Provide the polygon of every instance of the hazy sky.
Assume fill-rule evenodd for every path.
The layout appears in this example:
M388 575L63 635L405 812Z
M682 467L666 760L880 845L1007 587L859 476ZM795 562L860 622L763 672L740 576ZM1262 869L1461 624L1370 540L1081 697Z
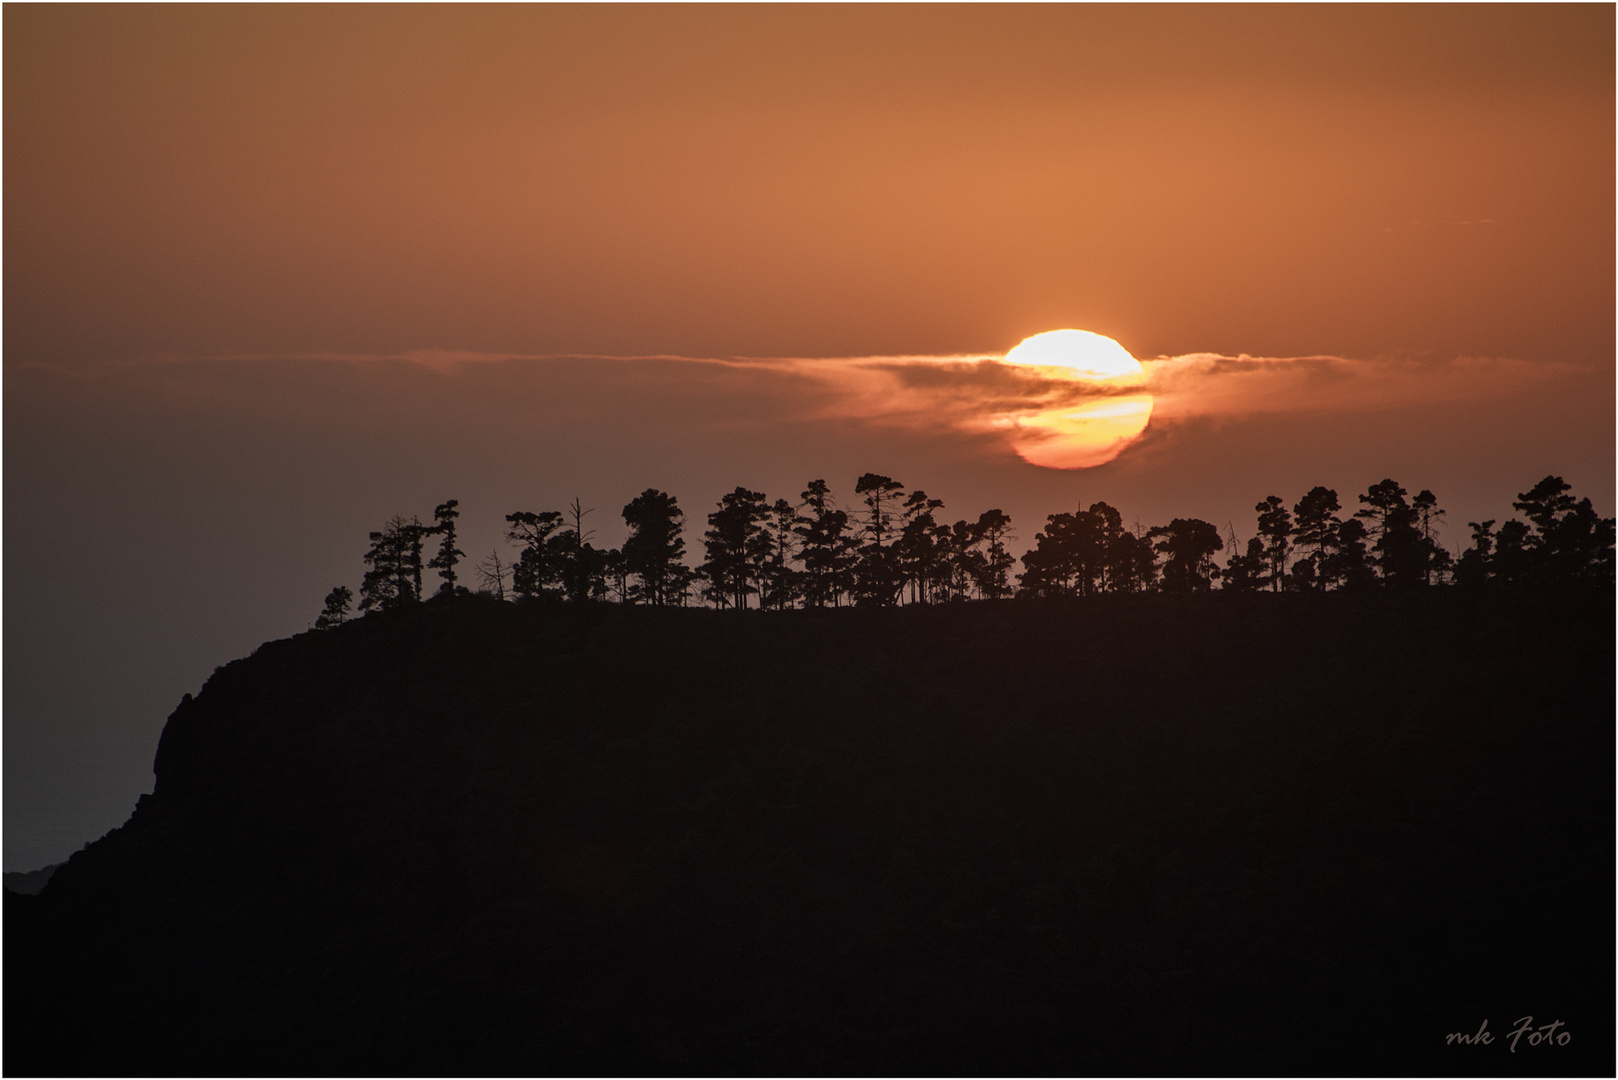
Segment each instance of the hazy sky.
M620 507L648 485L672 491L687 510L690 547L717 495L739 484L789 497L822 475L844 496L873 469L942 498L956 517L1005 508L1025 545L1048 514L1103 498L1146 524L1192 514L1251 535L1253 502L1327 483L1348 500L1385 475L1438 494L1456 548L1470 519L1508 517L1513 494L1556 471L1610 515L1614 506L1614 9L1610 6L1134 7L6 6L4 17L5 867L24 870L57 859L121 819L145 785L162 720L217 665L307 626L332 584L358 585L367 530L456 496L472 552L496 545L503 514L582 498L604 543L620 541ZM1062 326L1108 334L1148 363L1158 401L1145 436L1105 466L1065 472L1028 465L993 425L1005 375L989 362L1028 335Z

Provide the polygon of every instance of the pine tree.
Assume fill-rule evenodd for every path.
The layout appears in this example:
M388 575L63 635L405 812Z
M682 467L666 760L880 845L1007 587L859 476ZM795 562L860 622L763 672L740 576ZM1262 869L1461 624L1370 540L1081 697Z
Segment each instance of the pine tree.
M1281 498L1272 495L1254 507L1258 517L1258 534L1263 539L1266 562L1266 579L1273 591L1281 591L1284 584L1288 558L1291 552L1292 520Z
M963 600L969 598L987 570L987 558L977 547L985 538L978 526L963 519L956 522L942 538L948 566L947 597L953 600Z
M1421 539L1421 553L1423 584L1431 585L1442 581L1454 563L1448 551L1439 544L1437 538L1439 520L1446 512L1437 507L1436 496L1429 490L1423 489L1412 501L1412 509L1415 519L1414 526Z
M924 491L917 489L906 498L902 511L902 522L893 546L902 587L910 585L912 602L927 603L938 586L940 575L940 527L932 512L944 506L942 500L929 498Z
M623 508L622 515L631 532L622 547L623 572L635 579L628 589L629 601L646 603L655 606L678 606L684 603L692 576L690 568L684 565L683 514L674 496L649 487Z
M1130 592L1137 569L1134 546L1123 538L1129 535L1122 525L1121 512L1103 501L1093 503L1080 517L1085 523L1083 530L1088 557L1093 563L1095 592Z
M1309 550L1295 567L1294 575L1301 588L1327 590L1335 584L1335 575L1330 572L1328 557L1338 544L1338 533L1341 523L1336 513L1341 509L1336 491L1316 485L1294 506L1295 526L1295 539L1298 547Z
M1472 533L1472 546L1463 552L1457 561L1454 574L1456 585L1474 587L1484 584L1490 578L1492 557L1495 540L1492 528L1496 519L1489 519L1481 523L1469 521L1468 525Z
M846 512L835 507L827 484L822 478L810 482L802 496L802 508L809 511L794 531L799 539L799 560L803 563L802 598L807 607L837 606L852 587L852 572L856 542L849 532L850 520Z
M1168 525L1155 527L1148 531L1148 537L1157 538L1156 550L1168 557L1161 572L1164 592L1207 591L1220 572L1211 561L1213 554L1223 549L1224 544L1215 525L1199 519L1177 519Z
M426 532L441 536L439 550L427 564L428 569L436 569L443 580L438 592L452 594L459 592L455 567L466 555L456 548L456 520L459 516L457 500L452 499L436 507L434 511L435 525Z
M512 591L520 599L531 600L555 596L563 575L563 559L554 535L562 524L562 515L555 511L539 512L516 512L505 516L509 526L507 538L519 545L519 555L512 567Z
M1035 535L1034 542L1035 546L1021 557L1026 570L1019 577L1022 589L1036 596L1050 596L1071 595L1076 591L1074 581L1077 568L1073 554L1077 525L1074 514L1061 513L1047 516L1047 526Z
M325 598L323 611L315 620L314 629L323 631L333 629L346 621L349 608L353 598L353 592L345 586L336 586Z
M745 608L747 597L758 593L758 583L769 560L772 546L769 534L762 526L770 512L765 494L738 487L721 498L718 509L707 518L711 528L704 534L706 560L698 572L710 582L705 591L708 597L721 607Z
M1377 569L1384 584L1392 586L1407 586L1423 583L1427 577L1428 555L1417 527L1417 513L1406 500L1406 489L1389 479L1385 479L1357 498L1366 505L1354 515L1368 522Z
M1109 591L1129 594L1149 591L1156 587L1157 579L1157 554L1153 545L1144 533L1121 530L1109 546L1107 557L1107 578Z
M1048 516L1046 528L1035 536L1035 549L1024 555L1023 586L1041 595L1067 595L1090 596L1102 591L1132 592L1141 590L1155 573L1155 557L1149 547L1123 529L1120 512L1104 502L1096 502L1087 510Z
M372 610L389 611L417 602L421 599L422 557L423 538L428 530L416 519L407 520L397 515L390 520L382 531L370 533L371 547L363 559L369 567L362 580L359 610L365 612Z
M760 596L761 606L781 610L792 606L798 599L800 592L800 574L790 565L797 557L796 547L797 529L804 523L797 507L783 497L776 500L769 510L766 532L770 542L769 558L763 572Z
M1233 539L1231 546L1232 552L1222 575L1222 590L1233 592L1256 592L1262 587L1266 574L1268 562L1263 541L1256 536L1247 541L1245 554L1238 553Z
M617 549L609 549L603 555L603 572L609 596L618 603L627 604L632 602L629 568L622 551Z
M1010 535L1011 519L998 508L983 513L974 527L976 533L986 546L982 568L978 571L976 583L979 595L986 599L1000 599L1010 596L1012 590L1007 574L1016 561L1006 550L1005 541Z
M866 506L860 523L865 542L860 546L855 571L855 593L857 602L882 605L891 604L897 599L902 582L897 558L891 547L894 534L893 512L903 490L902 484L880 474L866 473L857 480L855 491Z
M1526 493L1521 493L1513 504L1534 526L1534 533L1525 539L1524 548L1527 558L1527 576L1540 583L1611 583L1613 575L1614 519L1600 519L1588 498L1576 501L1568 494L1569 486L1558 476L1547 476Z
M1324 573L1343 588L1356 590L1375 584L1376 576L1366 544L1370 534L1363 522L1355 517L1341 521L1336 530L1337 540L1334 550L1326 557Z
M1495 537L1493 554L1489 561L1490 579L1506 584L1528 583L1532 578L1535 565L1531 531L1529 525L1512 518L1503 523Z

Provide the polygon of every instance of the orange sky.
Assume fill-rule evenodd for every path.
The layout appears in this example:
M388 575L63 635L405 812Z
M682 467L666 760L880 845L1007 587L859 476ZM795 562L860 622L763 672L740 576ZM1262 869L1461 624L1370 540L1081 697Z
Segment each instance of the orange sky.
M1033 6L8 6L4 18L5 869L32 869L120 820L144 784L162 718L217 665L307 626L333 583L358 584L367 530L459 497L469 552L495 545L503 514L583 499L605 544L623 538L617 509L647 485L676 493L694 553L713 500L737 484L785 497L822 476L846 499L859 473L877 470L946 500L946 517L1005 508L1024 551L1046 516L1103 498L1146 525L1196 515L1251 536L1253 503L1326 483L1347 502L1384 476L1438 494L1452 550L1465 542L1465 521L1509 515L1512 496L1554 471L1614 512L1614 9L1611 5ZM1155 405L1143 437L1105 465L1067 472L1028 465L1004 429L1050 391L993 362L1025 336L1060 327L1107 334L1145 362Z
M828 356L999 352L1033 332L1069 325L1108 334L1142 357L1197 352L1368 357L1406 351L1610 364L1613 332L1613 11L1610 6L1146 7L37 6L5 10L7 356L77 359L138 352L466 349L544 353Z

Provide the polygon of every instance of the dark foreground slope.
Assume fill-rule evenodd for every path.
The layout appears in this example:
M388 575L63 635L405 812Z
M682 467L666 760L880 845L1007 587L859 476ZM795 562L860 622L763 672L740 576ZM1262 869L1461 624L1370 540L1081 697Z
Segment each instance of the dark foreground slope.
M632 609L523 609L468 598L272 643L222 669L169 719L156 759L157 785L126 825L72 858L37 897L6 897L6 1073L992 1073L1179 1072L1609 1074L1614 1070L1613 644L1611 598L1479 598L1450 591L1417 596L1219 597L770 614ZM1572 1036L1565 1045L1508 1046L1508 1030L1527 1014ZM1487 1020L1492 1044L1445 1045Z

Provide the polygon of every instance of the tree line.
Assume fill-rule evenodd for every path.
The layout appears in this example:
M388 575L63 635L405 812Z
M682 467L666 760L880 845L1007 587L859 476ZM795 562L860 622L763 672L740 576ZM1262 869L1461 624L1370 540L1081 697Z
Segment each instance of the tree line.
M687 565L683 513L674 495L648 488L621 509L629 534L619 549L597 549L578 498L563 511L517 511L504 516L514 556L495 550L475 565L476 589L461 585L457 568L467 556L456 547L457 499L436 506L431 523L396 516L369 537L358 612L389 611L424 601L424 572L437 571L437 595L475 592L503 600L778 609L1123 593L1225 591L1327 592L1351 589L1614 584L1614 518L1599 518L1588 498L1575 500L1563 479L1549 475L1512 503L1526 520L1468 522L1472 544L1455 556L1438 541L1443 512L1428 489L1413 495L1390 478L1371 486L1348 513L1334 490L1317 485L1291 506L1274 494L1255 505L1256 535L1240 546L1231 525L1224 537L1211 522L1175 517L1167 525L1126 527L1118 510L1104 502L1050 516L1020 560L1011 554L1012 520L998 508L947 524L938 514L945 504L886 476L867 472L855 482L853 502L841 508L824 479L811 480L796 502L739 487L724 495L707 518L701 565ZM328 629L346 621L355 595L344 585L331 590L315 628Z

